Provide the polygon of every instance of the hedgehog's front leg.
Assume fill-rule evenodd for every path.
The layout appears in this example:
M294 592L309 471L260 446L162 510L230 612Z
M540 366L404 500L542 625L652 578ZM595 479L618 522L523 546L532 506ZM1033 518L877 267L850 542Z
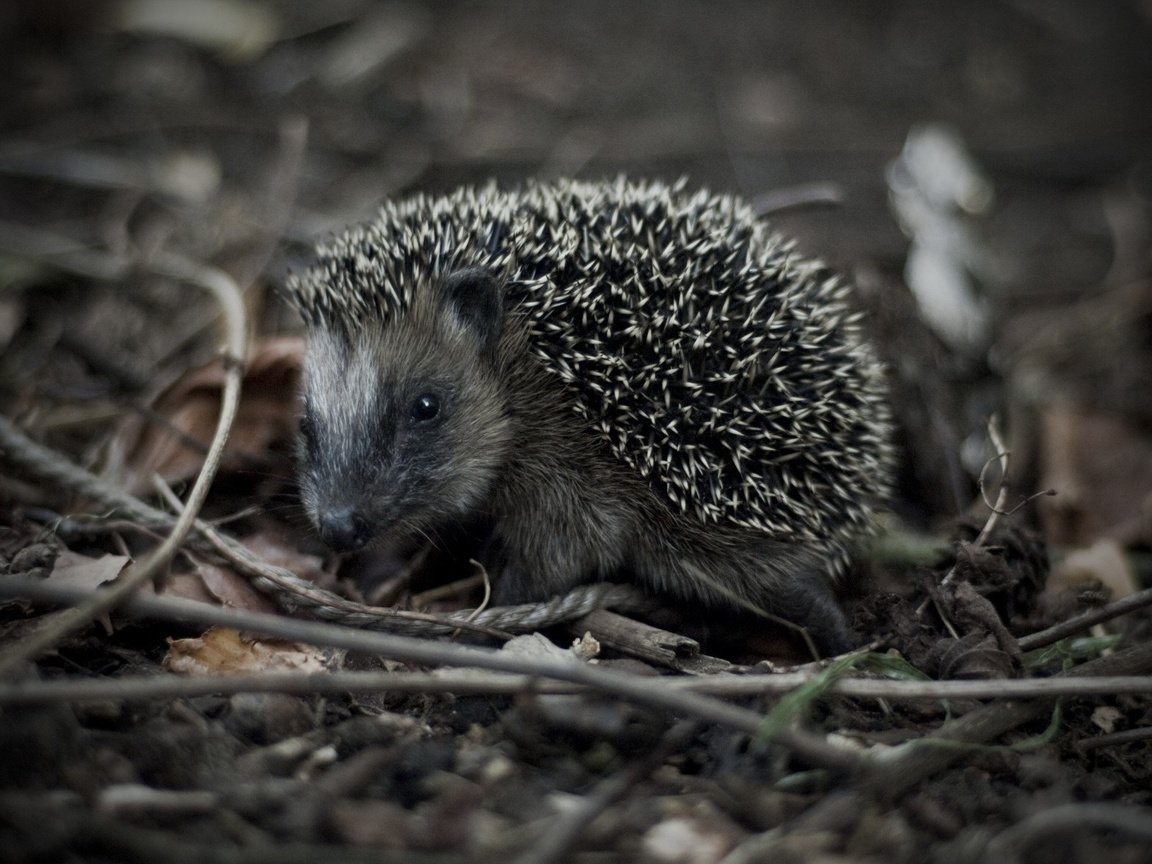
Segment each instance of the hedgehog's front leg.
M564 593L581 584L620 577L637 518L634 509L614 493L619 482L605 477L589 465L569 466L554 464L543 484L538 475L533 482L513 485L498 504L499 515L488 558L498 577L493 601L503 604L539 601Z

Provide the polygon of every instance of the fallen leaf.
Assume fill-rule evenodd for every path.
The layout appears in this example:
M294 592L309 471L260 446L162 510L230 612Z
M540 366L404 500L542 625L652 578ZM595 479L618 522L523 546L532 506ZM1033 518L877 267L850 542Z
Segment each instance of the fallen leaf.
M128 556L116 555L105 555L98 558L93 558L68 550L61 550L50 576L55 583L77 587L94 589L116 579L131 560Z
M194 675L228 675L270 672L289 672L320 673L338 667L345 652L319 649L312 646L287 641L254 639L239 631L229 628L211 628L198 638L169 640L169 649L163 661L166 669L176 673Z
M221 604L228 607L271 614L276 614L281 610L272 600L252 587L249 581L232 569L204 562L199 562L196 571L210 595Z
M175 573L168 576L164 581L160 592L162 596L174 597L212 604L216 603L216 598L209 592L202 579L195 573Z
M93 590L118 578L131 559L125 556L107 554L96 559L65 549L60 552L49 578L59 584L68 585ZM105 612L98 619L106 632L110 634L113 630L110 616ZM149 582L137 589L139 591L150 591L153 583Z
M1114 537L1125 545L1152 541L1152 439L1144 426L1117 413L1094 409L1078 404L1056 403L1049 406L1042 416L1041 434L1042 438L1040 488L1053 488L1057 494L1038 501L1046 538L1053 545L1086 546L1103 537Z
M1100 729L1107 735L1113 732L1116 724L1123 716L1122 712L1112 706L1098 706L1093 711L1091 715L1091 722Z
M151 491L151 477L157 473L170 484L188 480L198 473L217 424L225 374L223 362L219 360L189 371L156 400L151 409L165 422L161 425L135 415L121 428L111 452L121 454L123 481L135 494ZM297 423L296 393L303 352L303 341L295 336L266 339L253 346L243 379L241 401L224 453L224 467L237 459L264 459L274 444L293 439Z
M242 544L263 561L289 570L300 578L319 583L325 575L323 559L319 556L302 553L293 545L288 538L279 533L268 531L264 531L247 535L241 539Z
M1054 567L1049 579L1054 590L1063 588L1078 590L1089 584L1096 583L1108 589L1113 599L1119 599L1136 592L1139 588L1136 577L1119 543L1109 539L1103 539L1085 549L1072 550Z

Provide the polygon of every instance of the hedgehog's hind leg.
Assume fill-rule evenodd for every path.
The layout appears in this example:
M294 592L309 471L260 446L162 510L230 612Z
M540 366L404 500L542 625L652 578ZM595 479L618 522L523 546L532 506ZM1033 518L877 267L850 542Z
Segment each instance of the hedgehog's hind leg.
M735 612L742 618L773 616L805 630L822 656L833 656L851 649L854 644L843 612L836 600L824 555L808 544L785 542L694 526L669 536L653 537L634 552L632 561L636 574L655 590L702 602L715 609Z
M823 656L834 656L850 650L856 645L851 636L844 613L836 599L831 586L823 574L806 574L776 588L768 605L769 611L805 629Z

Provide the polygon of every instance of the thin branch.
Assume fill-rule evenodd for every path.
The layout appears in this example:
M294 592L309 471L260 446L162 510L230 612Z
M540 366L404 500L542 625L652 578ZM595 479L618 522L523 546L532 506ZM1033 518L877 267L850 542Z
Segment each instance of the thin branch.
M662 680L641 678L573 661L515 656L486 649L370 631L220 607L173 598L133 595L122 605L120 610L135 616L187 621L203 626L224 626L271 636L389 658L418 665L473 667L534 676L584 685L629 701L722 725L752 736L761 736L763 717L757 712L727 704L707 696L670 689ZM796 752L807 761L840 776L856 774L861 765L859 756L800 730L788 729L775 733L771 740ZM10 578L0 579L0 596L37 601L70 604L87 602L93 592L42 582Z
M1148 588L1094 610L1089 611L1041 631L1022 637L1017 641L1022 651L1027 651L1046 646L1096 625L1128 613L1152 606L1152 588Z
M115 607L163 569L182 544L193 526L219 465L231 426L238 409L243 363L247 353L247 328L245 312L239 289L231 278L220 270L190 261L171 254L164 254L150 265L155 272L183 282L194 284L212 294L222 309L225 326L225 381L216 430L203 465L189 496L184 511L176 521L170 533L145 561L122 576L110 587L95 594L51 625L35 633L0 657L0 677L8 675L56 644L69 633L86 625L89 621Z
M124 676L113 678L72 678L46 681L32 680L0 683L0 705L72 704L85 701L158 700L251 692L263 692L311 695L382 692L471 695L513 695L529 691L545 694L568 694L588 692L585 686L542 681L527 675L470 669L458 672L331 672L327 673L273 672L186 677L177 675ZM962 681L895 681L864 679L841 679L828 686L827 693L845 697L902 701L996 699L1047 699L1064 696L1081 697L1152 693L1152 680L1147 676L1071 676L1030 680ZM756 695L785 695L809 683L813 676L803 673L780 673L771 675L664 677L659 680L671 690L728 698Z
M979 479L979 486L982 497L990 512L981 530L969 547L980 548L991 535L1002 514L1008 491L1008 473L1010 452L1006 449L999 431L996 415L991 415L988 421L987 428L989 437L993 445L996 455L986 462ZM988 501L984 476L987 468L993 460L999 460L1001 472L998 495L994 504ZM950 585L955 579L958 565L958 560L950 569L940 583L941 587Z
M942 743L959 744L982 744L1050 712L1054 700L1038 699L1027 702L999 702L983 706L945 724L928 738L909 742L882 753L871 765L864 782L873 793L890 800L897 798L948 766L965 752L963 747L936 746ZM1077 676L1145 676L1152 672L1152 643L1145 643L1084 663L1076 668Z
M265 562L236 540L221 533L199 519L194 526L202 539L192 541L195 547L216 552L253 580L257 588L270 594L289 611L305 609L317 617L361 627L384 628L422 635L440 635L466 630L497 638L508 638L508 631L532 630L580 617L598 607L633 609L645 602L637 590L602 582L578 587L565 596L544 603L488 609L475 623L465 620L472 612L432 614L369 606L344 599L303 579L287 569ZM160 530L170 529L175 521L174 517L107 483L55 451L29 438L5 417L0 414L0 455L39 479L89 499L121 516L138 520L142 525Z
M1152 727L1146 727L1124 730L1119 732L1106 734L1080 740L1076 746L1082 752L1109 746L1117 746L1128 743L1152 739Z
M1082 837L1086 831L1093 829L1102 830L1142 839L1147 843L1152 841L1152 815L1147 807L1109 803L1081 803L1065 804L1041 810L1005 829L988 844L983 860L1012 864L1025 860L1024 852L1037 841L1072 836Z

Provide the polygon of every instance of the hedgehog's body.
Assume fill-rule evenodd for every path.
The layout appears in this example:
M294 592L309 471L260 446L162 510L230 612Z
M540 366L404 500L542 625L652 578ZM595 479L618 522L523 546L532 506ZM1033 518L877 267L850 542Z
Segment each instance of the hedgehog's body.
M481 514L493 522L490 567L499 573L498 596L506 600L539 599L590 579L629 577L685 597L729 604L737 597L806 625L827 646L839 646L845 635L828 587L854 538L867 531L875 502L886 490L891 468L887 414L878 364L860 338L836 280L797 256L738 200L619 180L610 184L560 183L517 191L463 190L444 198L417 197L386 206L378 219L321 247L319 263L291 287L309 329L301 484L306 505L329 543L351 549L383 533L428 534Z

